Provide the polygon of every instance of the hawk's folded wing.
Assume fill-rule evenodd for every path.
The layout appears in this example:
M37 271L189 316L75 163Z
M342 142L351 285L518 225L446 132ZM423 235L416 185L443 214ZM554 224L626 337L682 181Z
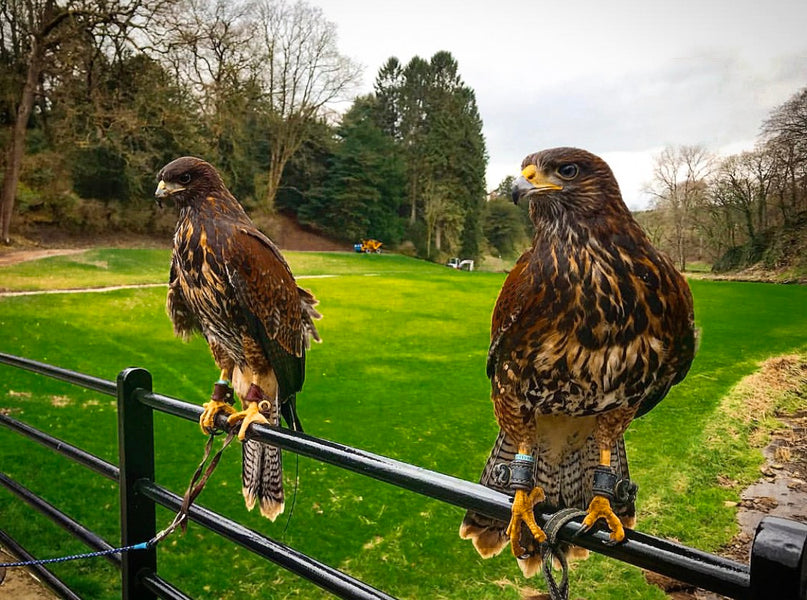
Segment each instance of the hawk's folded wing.
M304 381L305 343L303 320L303 310L296 282L287 264L273 243L257 230L242 227L235 229L232 237L228 242L224 258L230 283L246 317L250 335L259 343L266 353L278 379L280 398L285 398L301 389Z

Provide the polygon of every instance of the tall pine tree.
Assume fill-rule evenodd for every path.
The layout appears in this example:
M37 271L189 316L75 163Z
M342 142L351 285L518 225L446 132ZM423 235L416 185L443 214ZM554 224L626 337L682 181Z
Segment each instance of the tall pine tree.
M403 69L396 58L389 59L379 72L375 86L377 97L376 118L385 133L396 142L396 147L406 166L406 200L408 211L409 231L425 255L437 258L446 253L472 258L479 257L483 235L480 221L485 197L484 177L487 159L481 121L473 92L461 79L457 62L449 52L442 51L435 54L428 62L416 55Z
M376 122L377 100L371 96L357 98L350 110L345 114L337 131L337 142L329 167L325 186L315 192L313 202L306 207L303 219L315 221L324 229L337 237L350 240L373 237L393 246L402 240L403 221L399 216L399 209L403 201L405 189L404 166L392 140Z

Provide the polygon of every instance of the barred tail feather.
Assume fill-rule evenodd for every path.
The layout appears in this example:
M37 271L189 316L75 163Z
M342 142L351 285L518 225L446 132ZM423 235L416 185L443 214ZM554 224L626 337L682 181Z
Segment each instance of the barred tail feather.
M627 455L624 439L621 435L612 448L611 461L611 465L620 479L630 480ZM636 520L635 500L624 504L616 502L612 503L612 509L626 528L634 529Z
M284 511L284 492L283 488L281 452L278 448L251 440L246 440L242 446L242 491L247 508L251 510L258 504L262 515L273 521Z
M593 497L593 482L595 469L599 464L600 453L595 440L592 435L581 449L567 454L561 464L548 472L542 469L542 461L538 462L536 480L547 479L553 482L548 489L546 512L554 512L563 508L578 508L586 511ZM611 465L620 479L629 479L629 470L624 438L622 436L613 444L611 454ZM635 523L635 504L618 504L612 501L612 508L625 526L631 528ZM586 559L589 555L589 550L569 544L561 543L560 548L570 559Z
M548 513L564 508L577 508L586 510L593 497L593 481L595 468L599 465L600 452L593 436L588 438L583 447L566 455L560 464L550 464L542 458L540 450L537 452L535 476L536 485L543 487L546 497L545 506ZM624 439L621 435L613 444L611 452L611 465L620 479L629 479L629 471ZM612 507L618 516L635 513L635 508L633 504Z
M273 521L284 511L284 497L281 452L279 448L253 440L245 440L242 445L242 492L247 508L251 511L257 503L262 515ZM270 410L261 412L271 425L279 425L280 419L276 397L277 386L274 373L270 373L259 380L259 386L265 395L272 399ZM236 367L233 376L233 386L244 404L254 373L247 367Z
M543 489L546 497L545 503L541 506L542 512L550 512L569 507L585 510L593 497L593 482L594 470L599 463L599 450L592 436L582 448L566 455L560 464L548 462L542 455L540 448L535 452L534 483ZM468 510L462 522L459 534L462 539L470 539L482 558L489 558L500 553L509 542L506 533L508 523ZM512 490L496 481L494 474L497 465L511 463L517 451L516 445L504 432L500 431L480 479L480 484L512 496ZM522 531L521 545L528 551L535 553L532 557L517 561L525 576L530 577L540 570L542 561L540 548L526 529ZM612 447L611 464L620 479L629 479L629 473L624 438L620 437ZM626 527L633 527L635 520L635 505L631 503L627 505L614 504L613 509ZM586 558L589 551L572 545L562 544L561 549L571 558Z
M468 510L462 522L459 533L461 539L470 539L478 552L483 558L489 558L499 554L509 541L506 535L507 523L479 513ZM480 484L495 490L512 495L512 490L499 484L494 477L494 469L499 464L509 464L515 456L517 449L514 443L501 429L480 478Z

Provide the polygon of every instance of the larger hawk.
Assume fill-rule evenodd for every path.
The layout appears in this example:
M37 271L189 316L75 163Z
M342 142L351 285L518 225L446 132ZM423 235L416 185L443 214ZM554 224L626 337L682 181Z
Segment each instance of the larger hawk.
M584 531L603 518L615 542L624 539L624 527L635 523L633 499L626 486L629 481L623 434L632 420L652 409L689 370L696 349L692 299L687 283L668 258L655 249L622 200L619 187L608 165L598 157L576 148L555 148L526 156L513 189L514 202L527 198L535 231L532 247L526 251L506 278L493 312L487 372L492 384L492 398L500 432L481 478L481 484L514 494L510 524L468 511L460 531L485 558L499 553L509 541L525 575L533 575L541 561L536 545L547 538L534 518L534 506L542 502L549 511L565 507L585 508Z
M254 422L278 425L281 413L289 428L302 430L296 411L296 393L302 389L305 372L305 354L311 338L320 341L313 320L320 317L314 306L318 303L311 293L298 287L287 263L272 241L257 229L211 165L199 158L183 157L168 164L159 173L156 195L159 199L171 197L179 208L166 305L177 335L188 339L195 331L204 335L220 371L220 377L200 420L202 431L210 433L215 427L215 416L221 412L229 414L228 421L232 426L240 422L239 438L243 441L249 425ZM248 508L252 509L257 502L263 515L273 520L283 511L284 499L280 450L248 439L243 445L242 491ZM233 407L233 388L239 395L243 411L236 412Z

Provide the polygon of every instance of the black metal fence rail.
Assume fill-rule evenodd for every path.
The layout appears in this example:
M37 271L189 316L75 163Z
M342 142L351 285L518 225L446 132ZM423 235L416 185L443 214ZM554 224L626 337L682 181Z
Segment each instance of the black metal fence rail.
M284 449L368 476L463 508L467 508L507 521L510 517L511 500L508 496L477 484L351 447L281 428L255 424L249 438L275 445ZM635 531L627 530L625 542L616 546L608 546L609 534L603 531L596 531L586 537L573 539L575 544L650 570L735 598L747 598L750 587L750 572L748 566L734 561ZM199 406L138 389L135 393L139 401L154 408L198 423L203 409ZM570 543L580 524L580 518L564 526L558 537ZM226 423L226 417L220 414L218 424L223 428ZM538 518L544 522L552 515L542 514Z
M35 565L30 568L41 581L42 581L61 598L68 600L82 600L67 585L42 565ZM25 548L3 531L0 529L0 544L8 550L8 552L22 561L28 561L34 558Z
M182 498L154 483L152 409L138 402L133 392L151 384L151 376L143 369L131 369L121 373L116 383L68 371L54 366L0 353L0 362L119 397L119 468L79 448L6 415L0 414L0 424L120 484L121 488L121 546L129 546L150 539L156 532L155 502L173 510L178 510ZM251 551L274 562L342 598L368 600L395 600L392 596L329 566L202 507L193 506L190 518ZM122 598L129 599L165 598L172 600L189 599L187 595L156 574L156 547L145 551L109 554L104 557L122 570ZM113 546L14 480L0 472L0 484L95 551L112 550ZM51 589L64 598L78 598L76 594L42 565L35 568ZM9 550L21 549L14 554L25 560L34 559L6 534Z
M0 362L118 397L119 419L120 468L1 414L0 423L116 481L121 484L122 545L134 544L150 538L155 532L154 503L176 510L181 502L178 496L154 483L152 411L156 410L197 422L202 407L152 392L150 373L139 368L123 371L115 383L30 360L0 353ZM807 600L807 526L798 522L768 517L759 525L748 565L635 531L627 531L625 543L607 547L608 533L600 532L573 540L575 544L629 563L737 599ZM507 520L510 513L510 497L482 486L327 440L270 426L254 425L251 429L251 438L374 478L464 508ZM190 513L191 519L343 598L392 598L383 592L204 508L195 506ZM186 597L156 574L156 548L148 552L128 553L121 558L123 598L182 598ZM580 521L567 524L558 536L570 542ZM536 515L541 523L551 515ZM10 487L6 478L0 478L0 484Z

